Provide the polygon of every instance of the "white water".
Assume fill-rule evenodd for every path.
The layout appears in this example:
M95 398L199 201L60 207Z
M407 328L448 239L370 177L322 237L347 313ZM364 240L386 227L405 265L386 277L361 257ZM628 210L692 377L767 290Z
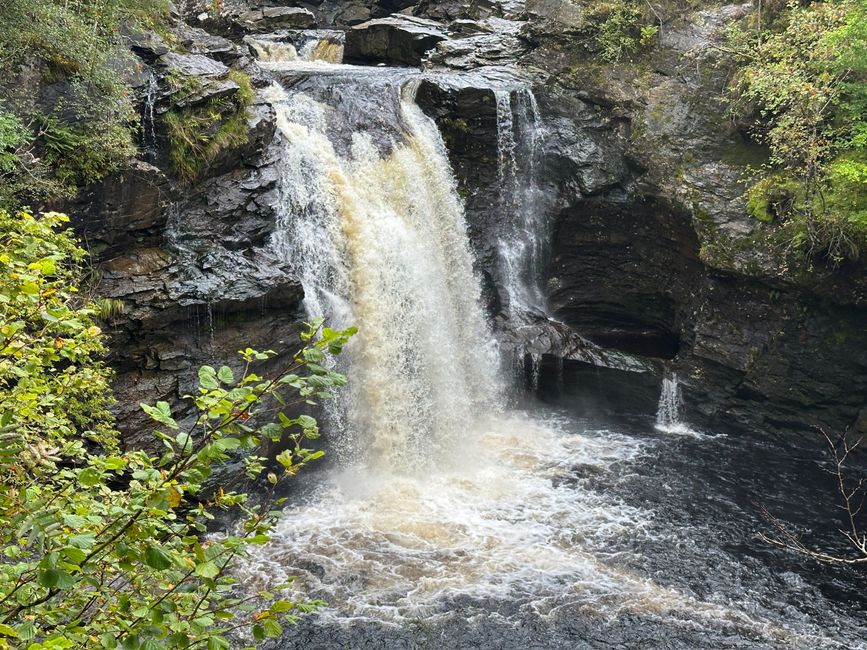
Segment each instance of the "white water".
M326 36L322 38L311 38L297 48L292 43L262 39L247 39L259 63L274 66L283 66L288 63L301 62L308 64L338 64L342 61L344 48L342 43L336 41Z
M665 433L683 435L701 435L696 432L684 421L682 412L683 408L682 396L676 373L663 378L656 416L656 429Z
M340 432L353 455L364 454L367 460L388 468L416 466L439 461L434 454L451 454L477 414L495 410L498 387L491 351L493 344L479 305L479 285L473 273L463 211L436 126L414 105L414 85L409 84L399 97L401 118L407 134L405 142L396 142L385 158L367 135L354 134L349 154L339 154L328 137L330 108L300 93L289 96L278 85L270 89L284 143L281 156L283 211L273 244L279 255L296 263L305 290L308 312L328 315L340 325L355 323L360 331L351 348L349 363L351 383L345 403L347 430Z
M148 84L144 104L142 124L144 151L150 156L154 156L156 153L157 143L155 127L155 119L154 112L156 97L158 86L156 75L152 74L148 80Z
M501 216L503 227L498 244L502 269L502 281L507 293L509 313L513 316L522 311L545 311L545 303L539 283L542 270L543 242L547 235L539 193L537 173L538 144L541 134L538 106L531 89L495 91L497 124L498 172Z

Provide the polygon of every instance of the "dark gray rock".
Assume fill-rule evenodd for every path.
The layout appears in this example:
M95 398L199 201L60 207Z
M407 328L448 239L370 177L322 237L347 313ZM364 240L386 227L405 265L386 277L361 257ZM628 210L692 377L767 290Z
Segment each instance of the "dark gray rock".
M222 63L211 58L200 54L182 54L170 52L159 57L157 63L170 71L184 76L208 78L223 78L228 72L228 67Z
M284 7L266 7L245 12L237 16L236 21L243 29L254 32L266 32L281 28L307 28L314 27L316 23L315 16L310 10L296 7Z
M124 43L131 51L137 55L147 63L152 63L159 57L168 53L170 49L163 38L152 31L139 29L130 25L125 25L122 29L122 35Z
M396 64L419 65L427 52L439 43L447 39L447 34L443 25L433 21L407 16L391 16L386 18L372 20L353 27L347 31L344 54L344 60L348 62L382 62Z
M75 218L74 227L92 249L104 257L114 255L124 250L141 246L159 246L163 241L167 209L176 196L176 192L160 169L144 161L134 160L127 168L108 177L99 183L86 189L68 210Z

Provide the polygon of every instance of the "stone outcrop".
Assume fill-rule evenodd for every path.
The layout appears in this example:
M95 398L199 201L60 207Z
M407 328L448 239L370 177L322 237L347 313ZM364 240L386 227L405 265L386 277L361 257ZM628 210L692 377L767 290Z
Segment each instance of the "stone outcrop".
M344 54L344 60L348 62L375 63L381 62L394 64L419 65L428 51L448 38L443 25L433 21L407 16L393 16L385 18L376 19L354 26L347 30Z

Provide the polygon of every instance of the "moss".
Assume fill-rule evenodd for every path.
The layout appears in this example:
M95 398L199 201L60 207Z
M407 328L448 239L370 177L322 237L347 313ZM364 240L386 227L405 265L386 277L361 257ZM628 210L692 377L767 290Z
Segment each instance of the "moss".
M772 222L778 217L786 216L791 210L792 206L803 192L802 187L796 180L778 173L768 175L751 186L746 193L748 214L760 221L768 223Z
M229 72L229 78L239 86L239 90L229 98L224 97L211 99L204 105L168 112L164 118L169 136L171 161L178 176L186 182L192 182L225 151L244 145L249 140L248 109L254 95L253 87L248 75L234 70ZM190 85L179 85L181 89L189 90Z

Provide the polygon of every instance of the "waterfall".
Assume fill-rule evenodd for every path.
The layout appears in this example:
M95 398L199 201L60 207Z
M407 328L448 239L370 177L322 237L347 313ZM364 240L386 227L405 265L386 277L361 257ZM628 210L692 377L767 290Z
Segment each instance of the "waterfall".
M343 40L344 36L342 32L331 30L311 30L298 36L298 42L294 43L264 39L248 38L246 40L256 57L261 63L274 64L283 64L295 62L301 62L327 64L338 64L342 61L344 48Z
M151 74L148 79L148 84L143 107L142 126L142 130L144 150L147 155L152 158L156 155L157 147L157 141L155 127L154 109L158 87L158 82L155 74Z
M658 617L665 612L730 621L733 611L656 583L620 559L634 548L658 547L654 514L596 490L642 456L648 443L609 431L575 429L562 417L501 410L495 358L480 304L480 282L474 275L463 208L436 125L415 104L418 75L401 70L339 70L317 79L305 74L290 93L275 83L264 93L278 119L274 158L279 161L279 209L270 247L280 264L292 264L304 288L309 315L327 315L336 326L358 324L359 332L340 360L351 382L341 396L339 425L328 427L330 438L341 437L344 464L318 479L308 494L297 494L272 532L270 542L254 550L239 571L239 585L280 589L288 600L323 598L330 606L313 625L404 629L454 613L465 622L481 608L500 614L502 601L547 615L559 609L567 619L586 612L607 621L628 611ZM532 164L524 154L535 108L528 93L499 99L504 188L517 181L516 203L528 201L518 177ZM677 383L674 377L664 385L663 411L677 424ZM528 356L530 381L538 386L541 356ZM515 260L532 261L531 249L517 249ZM531 223L521 209L512 224ZM564 369L561 358L555 370L559 387ZM289 590L278 586L296 577Z
M258 60L262 62L271 63L284 63L300 59L294 44L275 41L252 39L248 39L248 42Z
M667 433L693 433L682 419L682 398L676 372L663 378L656 419L656 428Z
M501 216L504 226L498 244L501 265L502 281L507 295L509 312L513 317L525 311L546 311L539 281L542 272L543 244L547 235L547 227L543 219L537 175L540 129L539 111L535 97L530 89L494 90L496 109L499 191Z
M369 133L353 132L347 149L336 145L340 137L330 125L334 109L299 91L289 95L276 83L267 94L276 111L281 141L281 208L272 244L275 254L294 265L305 290L305 304L310 315L324 314L338 325L356 324L360 330L347 358L350 387L342 404L347 429L341 432L344 454L392 468L414 469L454 453L461 435L480 413L490 413L497 402L498 387L491 351L492 343L480 305L480 283L474 275L463 210L438 129L414 103L417 80L387 87L398 107L400 129L385 146L373 141Z

